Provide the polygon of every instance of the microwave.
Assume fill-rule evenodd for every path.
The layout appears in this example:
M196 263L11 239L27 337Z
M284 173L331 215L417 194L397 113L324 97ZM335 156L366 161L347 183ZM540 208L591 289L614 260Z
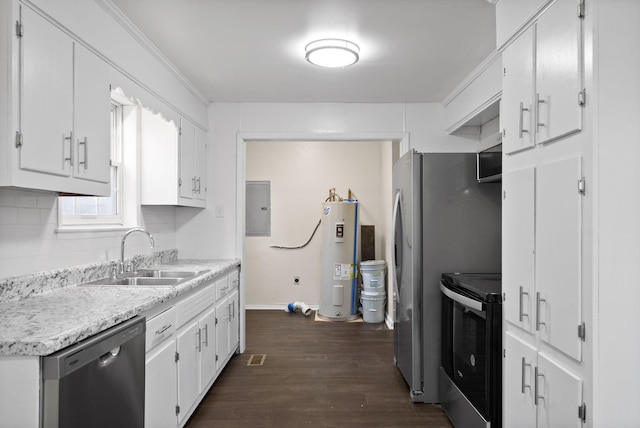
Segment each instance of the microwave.
M493 182L497 182L501 181L502 167L502 144L499 144L490 148L477 153L477 179L479 183Z

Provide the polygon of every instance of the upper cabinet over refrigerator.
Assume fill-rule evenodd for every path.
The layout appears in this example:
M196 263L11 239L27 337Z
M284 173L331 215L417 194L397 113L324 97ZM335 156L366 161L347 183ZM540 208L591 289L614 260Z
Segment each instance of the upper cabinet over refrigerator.
M582 107L585 103L586 95L582 81L582 43L581 32L582 20L575 1L556 1L527 29L505 48L502 55L503 61L503 90L501 110L502 138L504 152L508 154L532 147L536 144L548 143L582 130Z

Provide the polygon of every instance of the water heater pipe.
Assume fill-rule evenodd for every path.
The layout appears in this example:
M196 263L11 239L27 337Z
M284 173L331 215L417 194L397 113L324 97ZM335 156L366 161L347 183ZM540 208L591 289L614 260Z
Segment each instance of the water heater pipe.
M287 312L295 312L296 310L300 310L305 316L309 316L310 315L312 310L311 309L309 305L305 302L301 301L296 301L288 304L286 309L284 310Z
M352 276L351 293L351 315L355 315L356 313L357 298L356 294L357 290L357 273L358 269L357 264L357 243L358 227L357 229L358 221L358 209L359 207L357 199L348 198L343 201L355 203L355 210L354 233L353 258L352 260L353 268L351 278ZM351 197L351 189L349 189L349 194Z

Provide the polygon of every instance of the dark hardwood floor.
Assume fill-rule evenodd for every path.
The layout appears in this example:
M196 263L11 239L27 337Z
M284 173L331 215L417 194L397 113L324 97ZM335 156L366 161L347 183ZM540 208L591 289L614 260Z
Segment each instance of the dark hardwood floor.
M407 385L393 362L393 332L383 324L331 322L314 321L315 312L307 318L299 312L289 314L284 311L246 311L246 352L233 357L186 426L190 428L219 427L283 427L306 426L331 427L404 427L415 426L439 428L451 426L446 416L438 406L411 402ZM266 354L261 366L259 354Z

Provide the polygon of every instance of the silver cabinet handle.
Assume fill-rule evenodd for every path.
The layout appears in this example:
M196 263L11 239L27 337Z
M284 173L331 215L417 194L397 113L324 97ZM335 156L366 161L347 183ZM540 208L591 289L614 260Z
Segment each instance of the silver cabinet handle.
M63 134L62 138L63 138L62 144L63 162L63 169L64 167L64 163L69 160L69 166L73 166L74 163L73 158L73 131L70 131L69 136L67 137ZM66 157L65 152L65 141L69 141L69 157Z
M518 130L519 135L519 139L523 139L523 133L529 133L529 130L523 128L523 112L527 111L528 113L529 109L530 108L524 108L523 103L524 102L520 102L519 107L519 132Z
M546 299L540 297L540 292L536 292L536 331L539 331L541 325L546 325L546 323L541 321L540 320L540 303L542 302L546 302Z
M205 324L204 329L205 334L204 345L208 347L209 346L208 337L208 324Z
M196 177L194 177L196 176L192 177L192 193L195 193L196 191Z
M539 373L539 370L537 366L536 366L534 370L535 381L534 384L534 404L537 406L540 399L544 400L544 395L540 395L539 392L539 384L538 379L540 378L544 378L544 374Z
M197 189L196 191L199 195L201 192L201 179L199 176L196 180L197 185Z
M537 132L539 128L545 126L545 124L544 123L540 121L540 104L542 104L546 103L546 101L542 99L540 99L540 97L539 92L535 94L536 115L536 132Z
M78 166L80 165L84 165L84 167L85 171L88 167L88 139L85 135L83 141L78 141L78 146L83 145L84 147L84 157L83 155L84 160L78 162Z
M522 364L521 371L521 391L524 395L526 388L531 388L531 385L525 383L525 379L526 369L527 367L531 367L531 364L527 363L525 357L522 357L521 364Z
M196 349L199 351L197 352L201 352L202 348L201 339L201 329L198 329L196 333L195 334L197 338L196 343Z
M523 298L526 294L528 297L529 293L524 291L523 286L519 286L519 322L523 322L524 317L529 317L529 313L524 313L524 307Z
M169 324L162 327L154 333L157 335L159 335L163 333L168 330L168 329L172 327L172 324Z

